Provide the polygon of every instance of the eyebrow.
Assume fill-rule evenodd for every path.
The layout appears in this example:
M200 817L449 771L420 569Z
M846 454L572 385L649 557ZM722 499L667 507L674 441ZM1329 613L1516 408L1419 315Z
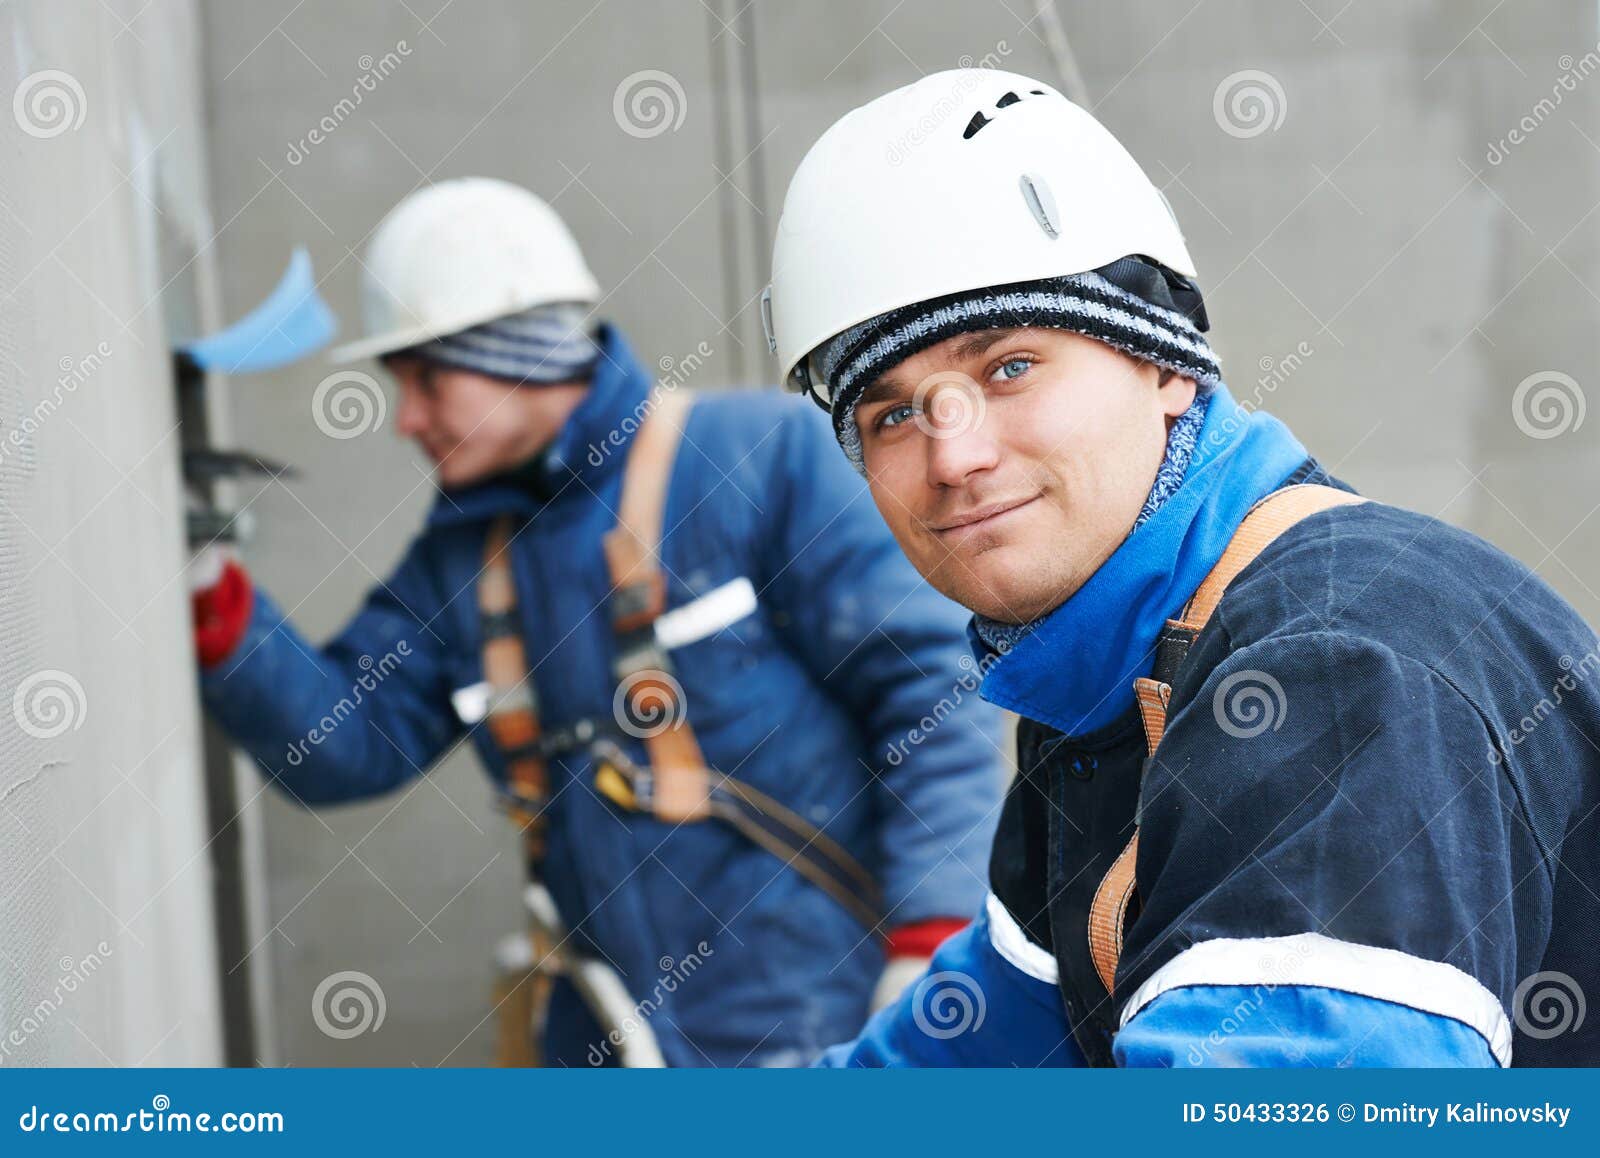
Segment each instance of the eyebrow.
M858 409L880 402L894 400L903 396L910 392L904 383L894 377L880 377L866 387L858 399L856 405Z
M980 355L995 345L1016 334L1021 327L1008 327L983 330L967 336L952 347L950 352L951 360L962 361ZM858 407L901 398L912 391L902 380L892 376L879 377L863 391L857 402Z
M955 345L952 350L952 356L957 360L963 360L983 353L993 346L1012 336L1019 330L1018 326L985 330L974 333Z

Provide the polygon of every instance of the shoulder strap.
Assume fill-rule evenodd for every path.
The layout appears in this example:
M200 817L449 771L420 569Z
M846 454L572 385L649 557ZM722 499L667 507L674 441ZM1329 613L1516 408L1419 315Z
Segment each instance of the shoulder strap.
M1196 632L1208 622L1231 582L1269 545L1290 528L1311 515L1339 506L1357 504L1366 501L1362 496L1324 485L1300 484L1281 489L1265 497L1253 507L1236 531L1222 557L1203 581L1182 612L1176 625Z
M1133 686L1146 736L1148 755L1153 756L1164 734L1172 690L1171 682L1193 643L1211 617L1231 582L1279 536L1310 515L1332 508L1367 501L1360 496L1324 485L1302 484L1275 491L1253 506L1234 534L1222 556L1175 619L1169 620L1162 635L1155 678L1139 678ZM1126 917L1134 900L1138 829L1101 881L1092 902L1088 922L1088 938L1092 961L1107 991L1111 993L1122 947Z
M482 665L490 695L484 723L507 762L508 781L503 802L522 832L529 874L536 876L546 850L544 809L548 799L548 776L543 752L537 697L525 655L508 547L514 535L512 516L502 516L491 525L486 538L484 563L477 589L482 639Z
M618 683L616 706L634 723L647 751L655 780L655 811L661 819L676 822L703 819L709 812L709 775L698 743L687 721L681 688L672 676L670 659L655 641L654 624L666 607L666 587L659 556L668 491L676 455L693 398L687 390L651 394L650 407L634 437L625 465L617 526L604 537L604 548L611 580L611 618L618 648L613 670Z
M676 456L693 398L691 391L682 389L657 392L650 396L649 408L636 432L625 462L617 526L604 537L604 549L613 585L618 591L629 591L637 605L612 610L625 610L626 627L648 612L650 622L664 609L665 593L657 554L662 536L667 493Z

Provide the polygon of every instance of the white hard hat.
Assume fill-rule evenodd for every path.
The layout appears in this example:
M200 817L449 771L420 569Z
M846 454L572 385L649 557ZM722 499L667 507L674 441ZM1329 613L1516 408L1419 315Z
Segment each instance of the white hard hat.
M828 403L828 389L806 363L815 348L850 327L884 312L955 293L1094 270L1125 256L1143 255L1189 278L1196 272L1169 204L1120 143L1094 118L1055 90L1032 78L985 68L938 72L859 107L834 124L807 153L788 188L775 240L771 283L763 299L763 321L787 385Z
M490 178L465 178L441 182L410 194L390 211L376 229L366 251L361 290L365 338L336 348L330 356L339 362L379 356L541 305L557 303L595 303L600 290L569 230L548 203L512 183Z

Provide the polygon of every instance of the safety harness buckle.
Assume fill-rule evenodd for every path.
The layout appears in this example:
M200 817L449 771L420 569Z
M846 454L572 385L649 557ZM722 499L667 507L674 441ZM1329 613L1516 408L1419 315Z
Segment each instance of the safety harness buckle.
M653 627L646 627L617 638L617 653L613 665L613 673L619 683L645 672L672 674L672 664L667 651L660 646L655 637Z
M595 784L597 791L623 809L630 811L651 811L653 804L652 780L647 771L635 763L614 741L600 738L591 745L590 752L595 768Z
M539 707L537 694L530 679L523 679L517 683L503 688L491 687L487 689L487 707L484 713L484 717L491 720L495 717L513 713L527 712L537 715Z
M651 628L655 620L666 607L665 579L659 570L651 570L638 579L619 585L610 596L611 619L614 631L621 637L639 630Z
M547 761L565 756L575 751L586 748L597 735L598 729L595 719L584 717L565 727L553 728L542 736L540 743L541 753Z

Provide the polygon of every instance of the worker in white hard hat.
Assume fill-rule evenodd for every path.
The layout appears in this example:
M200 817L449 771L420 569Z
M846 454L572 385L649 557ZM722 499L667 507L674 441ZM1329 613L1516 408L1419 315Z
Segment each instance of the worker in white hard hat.
M908 557L931 583L968 608L983 698L1019 713L1018 766L996 837L983 918L939 949L927 976L825 1059L835 1065L1484 1066L1600 1061L1600 1022L1572 1018L1550 1033L1550 1002L1600 985L1587 931L1599 924L1600 688L1573 678L1533 728L1525 716L1578 654L1596 657L1593 631L1528 569L1479 539L1428 518L1361 498L1328 474L1281 422L1230 397L1214 350L1194 264L1168 204L1126 150L1090 115L1047 85L1018 74L976 70L930 76L848 113L812 147L793 179L778 227L766 317L785 380L829 410L837 439Z
M395 426L428 456L443 494L398 568L331 643L314 647L236 564L195 600L203 695L210 711L286 793L311 806L387 793L424 772L463 735L469 735L523 834L528 870L571 932L550 959L588 958L616 970L670 1065L801 1064L863 1024L876 988L887 1001L976 910L1003 782L995 712L972 694L962 611L924 583L902 557L813 407L780 391L692 394L677 372L655 384L612 325L595 322L602 295L569 231L542 200L504 181L449 180L406 197L376 229L363 265L366 336L335 357L379 357L400 387ZM597 1025L569 976L558 978L540 1022L547 1064L617 1065L628 1028Z

